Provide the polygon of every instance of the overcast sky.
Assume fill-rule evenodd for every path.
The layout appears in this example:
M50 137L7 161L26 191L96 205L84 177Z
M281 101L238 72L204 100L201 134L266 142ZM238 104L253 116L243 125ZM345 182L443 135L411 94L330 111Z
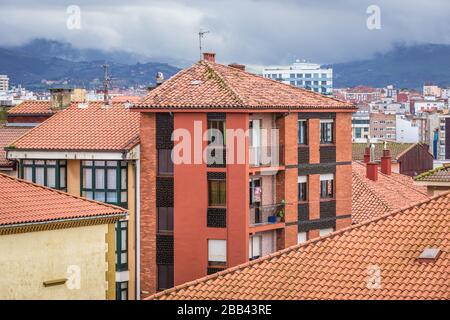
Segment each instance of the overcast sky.
M281 0L191 0L187 1L151 0L111 0L107 1L75 0L67 1L55 0L25 1L0 0L0 45L16 45L38 37L67 41L80 48L124 49L154 57L168 57L192 60L198 59L198 32L200 28L211 31L204 39L205 50L215 51L220 62L238 62L250 64L287 64L298 58L321 63L334 63L370 57L376 52L386 52L396 43L439 43L450 44L450 0L341 0L299 0L295 1ZM370 5L378 5L381 15L381 29L369 30L366 23L369 15L366 11ZM81 29L68 29L66 25L69 15L66 11L69 5L77 5L81 12Z

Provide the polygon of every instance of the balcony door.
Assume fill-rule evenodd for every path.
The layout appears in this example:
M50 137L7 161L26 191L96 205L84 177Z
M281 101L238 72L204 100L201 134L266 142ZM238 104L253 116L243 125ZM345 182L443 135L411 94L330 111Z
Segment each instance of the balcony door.
M252 164L257 166L262 163L261 162L261 153L262 149L261 144L262 137L261 130L261 120L257 119L253 119L255 120L250 120L249 129L250 127L250 151L251 149L250 159Z
M250 204L250 208L251 212L254 212L254 223L257 224L262 222L262 214L261 210L262 196L261 179L259 178L252 178L249 182Z

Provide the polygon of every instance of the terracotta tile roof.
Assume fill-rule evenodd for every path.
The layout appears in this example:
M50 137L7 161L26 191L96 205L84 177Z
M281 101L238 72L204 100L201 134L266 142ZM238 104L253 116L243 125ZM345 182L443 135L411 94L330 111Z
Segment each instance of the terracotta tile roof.
M76 151L80 150L99 151L121 151L128 150L139 142L140 114L125 107L123 103L114 103L109 107L105 108L103 102L90 102L86 108L80 108L78 103L73 103L66 109L59 112L41 124L13 143L15 149L36 150L72 150Z
M252 74L236 68L202 60L190 67L181 71L150 92L136 107L142 109L172 109L195 108L247 109L348 109L352 110L355 108L353 104L328 97L310 91Z
M450 181L450 164L445 165L423 173L415 177L414 180L418 182L442 182L449 183Z
M140 102L140 100L144 97L136 96L115 96L111 98L112 102L120 102L124 103L125 102L136 103Z
M48 222L56 220L81 218L86 217L96 217L108 215L126 215L126 210L115 206L102 203L77 197L52 189L2 174L0 174L0 226L39 222Z
M391 142L387 142L387 147L390 151L391 155L393 161L397 161L399 157L403 154L408 150L416 145L415 143L407 143ZM354 161L358 160L362 161L364 158L365 149L368 145L365 143L352 143L352 158ZM380 161L383 151L384 147L384 143L373 143L375 146L375 161Z
M382 214L390 212L419 201L426 200L428 196L426 187L415 186L412 178L408 176L392 172L389 176L378 171L378 179L376 182L366 178L366 168L364 164L357 162L352 162L352 217L353 223L360 223L382 215Z
M20 137L31 129L31 127L13 127L5 126L0 124L0 167L8 167L8 168L13 166L14 162L6 159L6 153L4 148Z
M27 100L12 108L8 112L9 115L51 115L55 112L51 108L50 100Z
M234 268L181 285L150 297L149 299L238 299L244 300L261 299L278 299L282 300L307 299L450 299L450 249L448 236L450 231L450 194L446 194L383 216L365 223L353 226L284 250ZM433 262L421 262L418 257L425 248L437 248L441 250L439 257ZM378 270L380 277L376 278Z

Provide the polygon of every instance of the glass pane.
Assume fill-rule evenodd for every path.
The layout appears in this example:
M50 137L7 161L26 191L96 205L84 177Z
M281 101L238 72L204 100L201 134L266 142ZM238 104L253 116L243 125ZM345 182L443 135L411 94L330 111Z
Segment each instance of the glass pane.
M118 189L117 184L116 173L116 169L107 169L107 189L112 190L116 190Z
M117 203L118 201L117 196L117 192L107 192L107 197L106 201L112 203Z
M121 201L122 203L127 202L128 198L127 200L127 191L123 191L122 193L121 191Z
M121 250L123 251L127 251L127 229L122 229L121 232Z
M95 169L95 188L98 189L105 189L105 170L103 169Z
M36 175L35 179L35 183L43 185L44 183L44 168L42 167L40 168L36 167L36 171L35 172Z
M65 188L66 186L66 168L64 167L60 167L60 186L61 188Z
M43 160L35 160L35 165L44 165L45 163L45 161Z
M53 188L56 186L56 169L54 168L47 168L47 186Z
M30 167L24 167L23 174L23 179L27 180L28 181L32 181L32 168Z
M83 179L83 188L88 189L92 189L92 169L88 168L83 168L83 173L82 171Z
M121 300L127 300L127 289L125 289L121 291Z
M127 190L127 171L126 169L122 169L121 172L121 189L123 190Z
M95 192L95 197L94 199L98 201L105 202L105 193L103 192Z
M46 163L48 165L56 165L56 160L47 160Z
M95 166L105 166L105 161L96 161L94 162Z
M24 163L22 164L29 165L33 164L33 160L23 160L22 162Z
M122 264L127 263L128 259L127 261L128 256L127 258L127 253L121 253L121 262Z
M59 160L59 164L62 165L66 165L66 160Z
M91 199L92 201L93 197L93 192L89 191L84 191L83 194L84 197L88 199Z
M93 162L91 161L82 161L82 165L85 166L92 166Z
M117 165L117 161L107 161L106 165L108 166L112 166L116 167ZM96 164L97 166L97 161Z

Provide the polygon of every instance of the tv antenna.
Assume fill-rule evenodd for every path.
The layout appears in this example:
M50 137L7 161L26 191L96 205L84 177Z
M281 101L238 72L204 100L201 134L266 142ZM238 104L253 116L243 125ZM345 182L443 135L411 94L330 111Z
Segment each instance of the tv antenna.
M111 82L111 78L108 73L108 68L109 68L108 64L103 64L102 66L104 70L104 77L103 81L104 93L104 103L105 105L109 105L109 96L108 92Z
M199 38L199 40L200 60L202 60L202 38L203 38L205 34L209 33L209 31L207 31L200 29L199 34L198 32Z

